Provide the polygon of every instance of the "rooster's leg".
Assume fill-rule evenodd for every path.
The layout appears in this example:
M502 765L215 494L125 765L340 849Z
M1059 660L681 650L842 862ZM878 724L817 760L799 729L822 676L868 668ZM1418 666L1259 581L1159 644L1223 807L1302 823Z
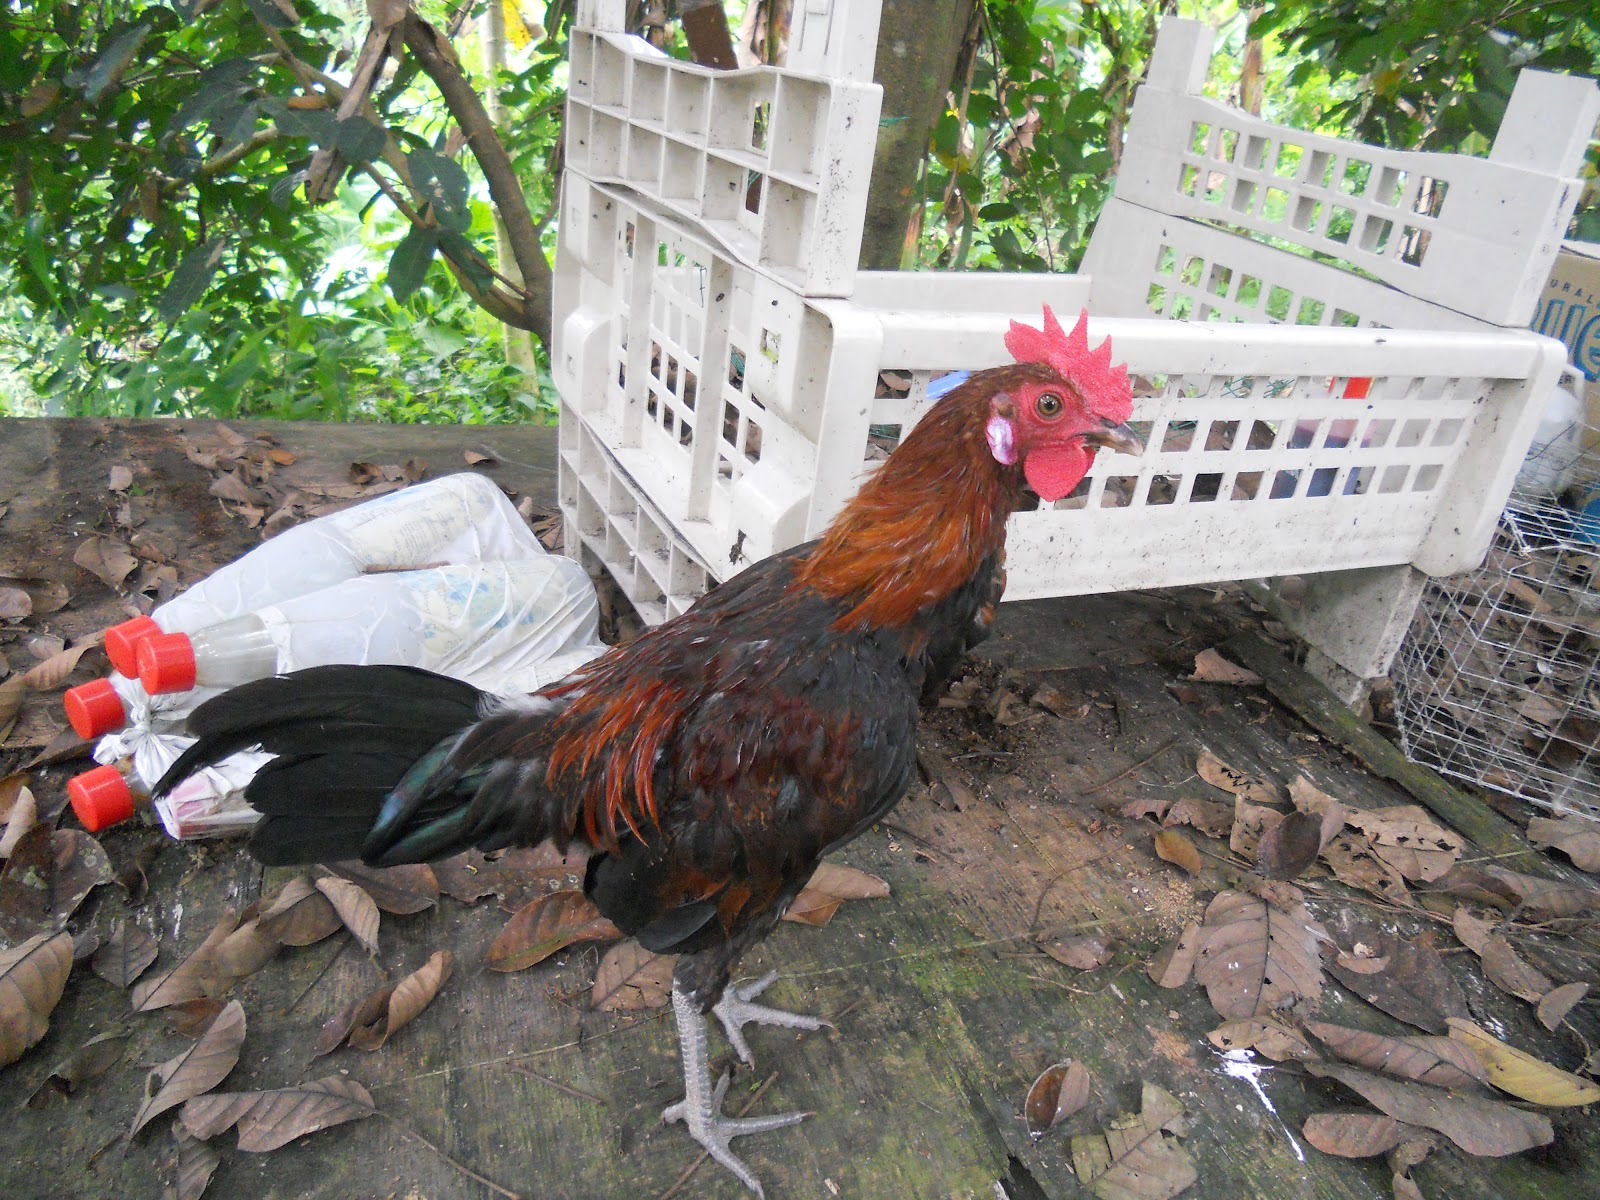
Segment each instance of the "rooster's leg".
M733 1137L776 1129L795 1124L812 1114L798 1112L751 1118L731 1118L721 1115L721 1105L730 1079L726 1073L713 1089L710 1078L705 1020L696 1005L685 992L675 986L671 997L678 1030L685 1078L685 1099L663 1110L662 1121L684 1120L691 1135L707 1152L758 1196L764 1195L759 1180L729 1148Z
M753 1066L753 1057L742 1031L744 1024L753 1023L811 1030L825 1027L828 1023L818 1018L752 1003L778 976L775 970L744 986L730 985L713 1009L723 1026L729 1041L742 1061Z

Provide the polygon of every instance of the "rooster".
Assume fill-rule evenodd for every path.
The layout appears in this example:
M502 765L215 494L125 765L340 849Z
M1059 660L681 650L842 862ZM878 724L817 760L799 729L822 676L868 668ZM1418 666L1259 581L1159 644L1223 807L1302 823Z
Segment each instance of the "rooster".
M772 976L741 987L729 983L739 956L768 934L824 856L887 815L913 778L919 702L989 630L1002 589L1006 522L1030 489L1047 503L1067 495L1085 475L1099 446L1136 454L1127 368L1112 366L1110 341L1089 348L1086 312L1068 335L1046 307L1042 331L1013 321L1005 341L1016 363L975 372L935 404L818 540L762 560L705 596L689 610L529 698L490 697L459 681L400 666L325 666L246 684L200 706L188 721L197 740L156 787L159 796L196 768L250 745L278 754L250 783L246 799L263 814L250 849L269 865L360 858L378 867L542 842L592 847L584 889L601 912L651 951L678 954L671 997L681 1048L686 1097L664 1112L757 1195L760 1181L730 1149L731 1138L794 1124L807 1113L733 1119L720 1112L728 1076L711 1085L705 1015L715 1013L741 1060L752 1059L742 1028L750 1022L813 1029L823 1022L754 1003Z

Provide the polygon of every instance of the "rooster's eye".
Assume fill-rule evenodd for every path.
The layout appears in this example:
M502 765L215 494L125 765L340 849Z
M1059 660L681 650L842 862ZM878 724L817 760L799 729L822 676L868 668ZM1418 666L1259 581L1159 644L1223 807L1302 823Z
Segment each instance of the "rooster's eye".
M1035 406L1038 415L1048 420L1058 418L1063 410L1063 400L1059 395L1051 392L1047 392L1040 395L1036 401Z

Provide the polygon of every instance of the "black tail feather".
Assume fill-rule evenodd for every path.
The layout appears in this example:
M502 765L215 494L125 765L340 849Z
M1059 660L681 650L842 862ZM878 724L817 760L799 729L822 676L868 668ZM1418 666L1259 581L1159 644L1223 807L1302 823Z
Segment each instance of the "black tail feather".
M251 853L270 866L358 857L389 793L418 759L477 720L482 693L463 682L407 666L324 666L253 682L231 690L202 705L189 717L188 731L198 739L160 780L153 792L159 797L197 769L254 746L279 755L260 770L245 790L245 799L263 815L251 839ZM436 797L415 815L420 820L440 820L464 801L460 793Z

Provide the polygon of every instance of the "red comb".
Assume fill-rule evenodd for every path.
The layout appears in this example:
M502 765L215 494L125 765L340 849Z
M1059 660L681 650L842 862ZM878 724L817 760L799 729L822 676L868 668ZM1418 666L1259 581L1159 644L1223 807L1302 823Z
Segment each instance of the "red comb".
M1128 420L1132 412L1132 387L1125 364L1111 365L1112 346L1109 337L1093 350L1089 348L1087 336L1088 310L1083 310L1071 334L1065 333L1049 306L1044 305L1044 328L1040 330L1013 320L1004 340L1007 349L1018 362L1042 362L1073 383L1095 414L1119 424Z

